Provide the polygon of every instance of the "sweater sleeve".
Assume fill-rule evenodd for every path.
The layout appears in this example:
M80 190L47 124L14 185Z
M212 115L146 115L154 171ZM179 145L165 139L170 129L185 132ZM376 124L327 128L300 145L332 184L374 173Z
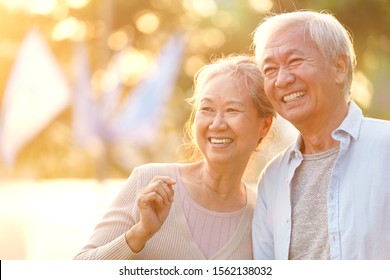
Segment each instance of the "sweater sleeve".
M75 259L88 259L92 260L107 259L135 259L138 253L133 253L126 242L125 234L132 226L138 222L139 216L136 204L136 196L140 188L145 187L140 185L140 173L138 168L135 168L126 182L124 186L118 194L102 219L96 226L94 232L88 242L74 258Z

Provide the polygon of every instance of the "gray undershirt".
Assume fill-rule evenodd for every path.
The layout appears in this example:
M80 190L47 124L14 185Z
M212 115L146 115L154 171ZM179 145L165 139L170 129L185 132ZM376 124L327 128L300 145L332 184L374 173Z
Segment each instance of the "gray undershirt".
M303 155L303 161L296 171L292 181L291 192L292 218L292 225L290 246L289 253L289 259L330 259L328 230L327 203L327 197L329 181L331 176L332 170L338 155L339 147L317 154L311 154Z

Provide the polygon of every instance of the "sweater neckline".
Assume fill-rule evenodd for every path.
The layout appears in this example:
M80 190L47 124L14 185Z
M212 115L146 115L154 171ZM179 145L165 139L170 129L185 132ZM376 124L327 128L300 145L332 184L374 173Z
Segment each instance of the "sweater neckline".
M243 213L237 228L231 239L218 251L214 255L209 258L210 260L221 259L226 259L232 252L237 246L243 237L246 229L250 225L252 221L252 217L250 209L254 206L254 195L249 195L249 188L245 184L247 200L247 203L244 207ZM177 190L174 196L173 207L172 205L174 214L182 235L188 243L192 251L196 258L201 259L206 259L206 258L192 237L191 231L184 215L183 209L180 200L180 196ZM183 188L185 188L179 168L179 165L175 165L175 170L177 181L177 183L182 185Z

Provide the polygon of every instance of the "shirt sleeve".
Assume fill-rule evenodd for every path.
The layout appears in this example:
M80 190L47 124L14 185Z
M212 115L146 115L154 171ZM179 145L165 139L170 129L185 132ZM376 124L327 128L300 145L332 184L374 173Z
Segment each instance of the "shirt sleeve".
M254 259L264 260L268 260L275 259L274 248L274 243L271 220L267 212L267 204L265 195L265 184L264 171L261 175L258 186L257 199L253 218L252 229L252 237L253 241Z

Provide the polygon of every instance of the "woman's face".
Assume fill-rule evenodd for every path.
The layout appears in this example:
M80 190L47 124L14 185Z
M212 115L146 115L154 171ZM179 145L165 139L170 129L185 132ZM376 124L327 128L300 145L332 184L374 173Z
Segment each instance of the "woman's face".
M266 120L259 116L254 102L246 91L237 89L233 76L219 74L207 81L200 93L200 101L198 109L196 113L194 122L196 142L200 150L208 162L212 163L227 164L233 163L246 164L261 138L267 134L269 127L272 122L271 117Z

